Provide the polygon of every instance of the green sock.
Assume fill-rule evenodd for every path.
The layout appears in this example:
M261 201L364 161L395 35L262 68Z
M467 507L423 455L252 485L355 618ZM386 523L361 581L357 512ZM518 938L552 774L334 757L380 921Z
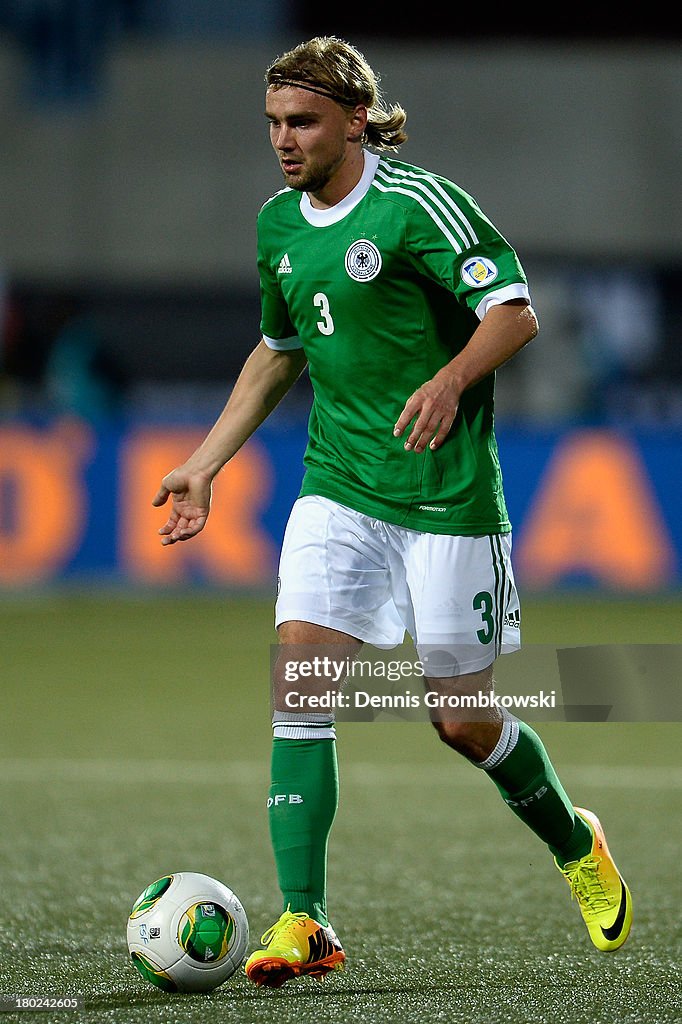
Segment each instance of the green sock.
M326 875L328 838L338 805L338 776L335 739L296 739L274 738L272 754L271 783L268 800L270 833L284 909L288 908L293 912L303 911L324 925L328 925L326 899Z
M496 785L506 803L527 826L546 843L561 866L590 852L592 841L591 829L575 811L559 779L540 738L525 722L518 721L518 738L513 742L516 720L509 718L504 721L508 733L506 741L504 729L499 745L489 759L481 765ZM505 741L511 748L507 753L504 749Z

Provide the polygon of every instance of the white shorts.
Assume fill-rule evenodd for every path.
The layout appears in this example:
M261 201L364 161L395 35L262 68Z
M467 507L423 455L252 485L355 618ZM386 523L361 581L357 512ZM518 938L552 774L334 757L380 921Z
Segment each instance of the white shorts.
M400 527L364 515L321 496L305 496L295 502L286 528L280 560L275 623L298 620L333 628L380 648L392 648L404 642L407 631L427 668L427 675L444 677L483 670L500 654L517 650L520 645L520 608L511 565L511 535L459 536L431 534Z

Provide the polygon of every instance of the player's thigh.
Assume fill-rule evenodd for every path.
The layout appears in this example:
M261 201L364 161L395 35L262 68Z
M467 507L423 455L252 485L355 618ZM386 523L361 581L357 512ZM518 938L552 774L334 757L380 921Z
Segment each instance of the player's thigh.
M275 653L272 675L272 686L273 710L278 711L317 711L330 706L331 696L339 691L362 644L359 639L344 632L306 621L288 620L280 625L277 631L279 643Z
M293 620L288 620L281 623L277 628L277 632L280 645L291 645L296 646L300 644L353 646L362 643L358 639L342 631L307 621Z

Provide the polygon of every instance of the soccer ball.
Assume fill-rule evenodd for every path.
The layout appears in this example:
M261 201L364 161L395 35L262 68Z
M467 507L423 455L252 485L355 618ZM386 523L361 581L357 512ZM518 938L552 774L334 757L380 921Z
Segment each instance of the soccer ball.
M194 872L179 872L161 877L146 888L134 903L127 924L127 944L132 962L145 980L168 992L199 992L212 990L232 976L242 963L249 943L249 927L246 912L234 892L221 882L207 875Z

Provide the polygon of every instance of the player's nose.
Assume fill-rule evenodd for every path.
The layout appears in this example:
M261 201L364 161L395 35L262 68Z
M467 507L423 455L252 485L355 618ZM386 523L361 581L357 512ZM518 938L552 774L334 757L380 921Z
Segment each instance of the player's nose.
M293 133L289 127L285 125L281 125L277 130L273 141L276 149L281 152L290 151L295 144L294 140Z

